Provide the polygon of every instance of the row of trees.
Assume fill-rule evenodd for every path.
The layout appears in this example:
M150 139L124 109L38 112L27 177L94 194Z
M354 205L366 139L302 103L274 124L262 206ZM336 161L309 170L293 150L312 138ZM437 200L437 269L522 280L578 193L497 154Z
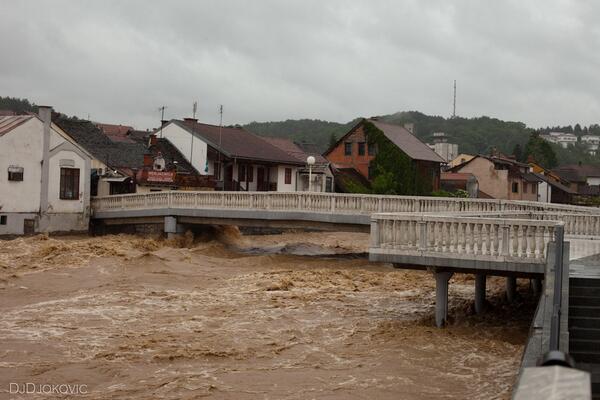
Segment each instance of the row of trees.
M0 96L0 110L8 110L13 111L19 114L29 112L35 112L37 107L35 104L31 103L27 99L23 99L10 97L4 97Z

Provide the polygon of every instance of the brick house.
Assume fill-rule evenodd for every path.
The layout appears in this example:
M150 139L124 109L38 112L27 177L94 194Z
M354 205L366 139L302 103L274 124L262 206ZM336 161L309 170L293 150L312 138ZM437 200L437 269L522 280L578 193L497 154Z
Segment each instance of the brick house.
M431 179L433 191L440 189L440 167L444 160L432 150L429 146L422 142L407 129L401 126L384 123L372 118L370 119L363 119L323 154L331 163L340 175L340 183L348 179L349 172L353 170L368 181L372 182L373 172L371 162L378 153L377 144L369 144L369 139L366 134L365 124L371 124L378 130L394 145L403 153L409 157L416 171L415 179Z
M449 172L456 173L469 173L475 176L479 185L480 197L485 197L497 199L517 200L538 201L538 184L543 181L530 170L530 166L504 156L487 156L479 155L466 162L458 165L450 169Z

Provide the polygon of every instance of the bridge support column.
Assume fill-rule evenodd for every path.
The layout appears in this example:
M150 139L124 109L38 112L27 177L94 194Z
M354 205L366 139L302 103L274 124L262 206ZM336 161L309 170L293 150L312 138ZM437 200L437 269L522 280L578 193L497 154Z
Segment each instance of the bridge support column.
M507 276L506 281L506 291L507 301L510 303L514 302L516 298L516 277Z
M539 278L533 278L531 281L532 289L534 294L537 295L541 293L542 289L542 280Z
M475 311L478 315L483 312L485 306L486 292L486 280L487 276L484 274L475 274Z
M164 231L167 235L167 239L171 239L177 236L177 218L173 216L165 216L164 219Z
M443 327L447 321L448 307L448 283L453 274L454 273L445 271L439 272L435 271L436 287L436 308L435 312L436 320L436 327Z

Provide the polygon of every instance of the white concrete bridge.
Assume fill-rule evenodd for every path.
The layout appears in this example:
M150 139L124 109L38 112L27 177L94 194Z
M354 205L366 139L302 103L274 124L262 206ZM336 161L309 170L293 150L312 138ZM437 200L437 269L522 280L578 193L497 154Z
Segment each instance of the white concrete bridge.
M535 290L542 293L522 366L530 366L538 356L548 351L551 323L558 313L559 327L554 329L561 338L560 348L568 352L569 261L600 253L600 209L584 207L533 202L478 199L312 193L244 192L202 192L172 191L146 194L119 195L91 199L93 222L109 225L138 224L164 224L164 231L170 235L183 232L189 224L202 224L321 229L370 232L369 259L373 261L389 262L400 268L429 269L436 276L436 325L443 326L447 318L448 282L454 272L475 273L475 312L482 312L485 302L486 275L507 276L507 297L510 302L515 296L517 276L531 278ZM553 295L557 288L553 283L557 265L567 265L561 284L558 312ZM574 268L577 279L590 273L600 278L600 272L594 268L590 269L589 264L583 269ZM569 243L562 243L563 232ZM542 291L541 280L546 282Z

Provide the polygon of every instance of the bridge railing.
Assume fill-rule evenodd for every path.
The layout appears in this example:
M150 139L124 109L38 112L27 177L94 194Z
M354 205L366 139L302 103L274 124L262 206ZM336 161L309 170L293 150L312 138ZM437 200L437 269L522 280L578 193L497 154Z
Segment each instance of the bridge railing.
M514 211L547 212L551 211L556 213L565 212L572 214L600 214L600 209L587 207L535 202L487 199L454 198L407 196L367 195L359 194L291 192L225 192L203 191L168 191L151 193L118 195L92 198L92 207L95 212L102 212L120 210L163 208L208 208L278 210L286 210L320 212L347 214L363 214L401 212L426 213L431 212L487 212Z
M390 214L374 214L372 218L370 252L381 252L404 255L424 255L486 261L541 263L545 262L548 242L553 241L556 227L563 224L559 221L541 220L474 217L435 215Z

